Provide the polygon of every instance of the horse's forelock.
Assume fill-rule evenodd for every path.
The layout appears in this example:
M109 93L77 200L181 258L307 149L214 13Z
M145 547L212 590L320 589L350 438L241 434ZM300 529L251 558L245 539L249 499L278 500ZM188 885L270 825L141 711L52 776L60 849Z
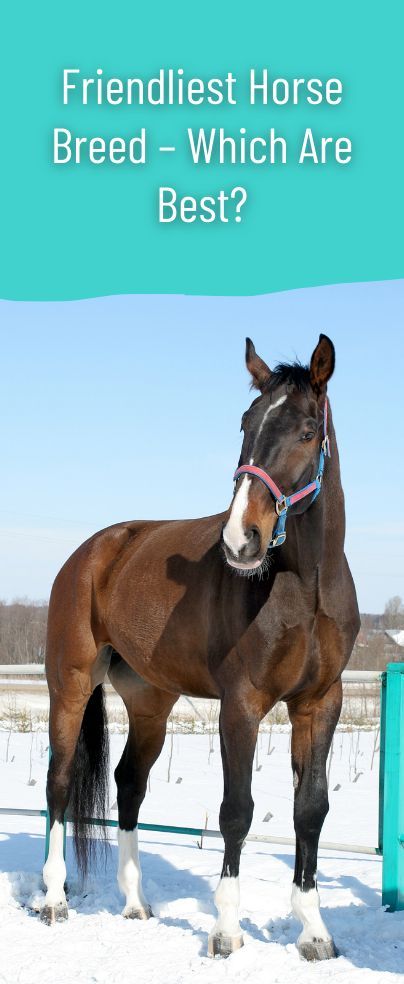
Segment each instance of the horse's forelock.
M280 363L275 366L265 387L264 393L270 393L282 386L293 386L300 392L309 392L311 388L309 367L302 364L297 361L293 363Z

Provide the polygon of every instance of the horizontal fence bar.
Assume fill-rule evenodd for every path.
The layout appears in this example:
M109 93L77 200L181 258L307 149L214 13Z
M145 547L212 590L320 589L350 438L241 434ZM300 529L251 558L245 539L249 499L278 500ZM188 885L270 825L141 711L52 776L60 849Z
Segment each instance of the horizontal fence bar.
M40 675L45 676L45 669L44 664L37 663L39 664L0 664L0 675L18 676L21 675L30 675L35 676Z
M44 678L22 679L23 678L8 677L4 674L0 674L0 686L3 692L12 690L14 688L19 690L26 689L30 691L37 691L47 695L48 691L47 683Z
M42 676L45 680L45 669L44 664L0 664L0 676L7 676L11 677L22 676ZM342 674L342 683L378 683L381 679L381 671L365 670L361 671L355 670L345 670Z
M366 670L362 671L354 670L345 670L342 674L342 682L346 684L351 683L381 683L381 671Z
M138 825L139 830L161 833L170 833L203 838L222 838L220 830L213 830L202 828L168 825L140 823ZM320 841L319 849L347 853L362 854L374 856L381 853L379 848L360 845L349 845L336 842ZM289 837L254 834L250 834L244 839L249 842L264 843L279 845L286 845L295 846L295 838ZM46 810L25 809L0 807L0 815L21 816L37 816L46 818L47 814ZM118 827L118 820L109 819L103 820L97 818L84 819L84 822L96 826ZM71 822L68 817L67 822Z
M0 807L0 815L21 816L47 817L47 810L19 808L12 808Z

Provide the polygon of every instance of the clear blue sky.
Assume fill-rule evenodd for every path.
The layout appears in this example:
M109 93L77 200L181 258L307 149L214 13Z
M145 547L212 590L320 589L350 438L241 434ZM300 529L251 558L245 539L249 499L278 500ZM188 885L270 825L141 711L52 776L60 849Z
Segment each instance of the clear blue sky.
M64 560L89 533L122 519L206 515L226 508L232 495L232 475L240 450L240 416L251 400L244 362L244 335L251 335L258 351L269 364L297 357L307 362L322 330L331 336L336 347L336 371L329 388L341 458L347 513L347 553L355 577L361 611L381 611L392 594L404 595L404 455L403 451L404 281L343 285L253 297L122 296L63 303L26 303L0 302L2 459L0 537L0 597L9 600L15 597L47 598L54 577Z

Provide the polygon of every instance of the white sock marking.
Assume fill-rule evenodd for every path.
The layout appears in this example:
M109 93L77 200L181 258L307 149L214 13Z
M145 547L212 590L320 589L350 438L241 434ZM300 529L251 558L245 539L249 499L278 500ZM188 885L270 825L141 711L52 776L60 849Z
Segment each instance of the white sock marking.
M63 855L63 842L64 838L63 829L63 823L55 821L50 831L49 850L47 859L43 869L43 880L47 890L45 900L45 904L53 907L65 902L66 900L64 889L64 885L66 877L66 867Z
M145 908L147 903L142 890L142 879L138 849L138 832L137 828L131 831L125 831L118 828L118 846L119 850L118 881L119 886L126 899L126 905L124 910Z
M292 891L292 910L297 919L299 919L303 925L303 929L298 939L298 943L312 942L313 940L330 941L332 937L322 919L320 912L320 903L318 891L314 888L304 892L295 884L293 884Z
M223 530L223 540L236 557L248 541L243 528L243 517L248 505L248 498L251 480L248 476L244 476L234 499L228 522L226 524Z
M223 877L220 880L215 893L215 902L218 912L218 916L211 936L219 934L229 937L241 936L241 929L239 923L238 913L240 897L238 877Z

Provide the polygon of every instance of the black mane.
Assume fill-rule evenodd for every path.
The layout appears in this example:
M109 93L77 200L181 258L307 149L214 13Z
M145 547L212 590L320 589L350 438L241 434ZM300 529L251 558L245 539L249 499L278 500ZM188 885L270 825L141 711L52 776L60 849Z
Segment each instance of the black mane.
M310 371L308 366L305 366L298 361L291 363L279 363L271 372L267 390L271 391L281 385L294 385L299 392L306 392L310 387Z

